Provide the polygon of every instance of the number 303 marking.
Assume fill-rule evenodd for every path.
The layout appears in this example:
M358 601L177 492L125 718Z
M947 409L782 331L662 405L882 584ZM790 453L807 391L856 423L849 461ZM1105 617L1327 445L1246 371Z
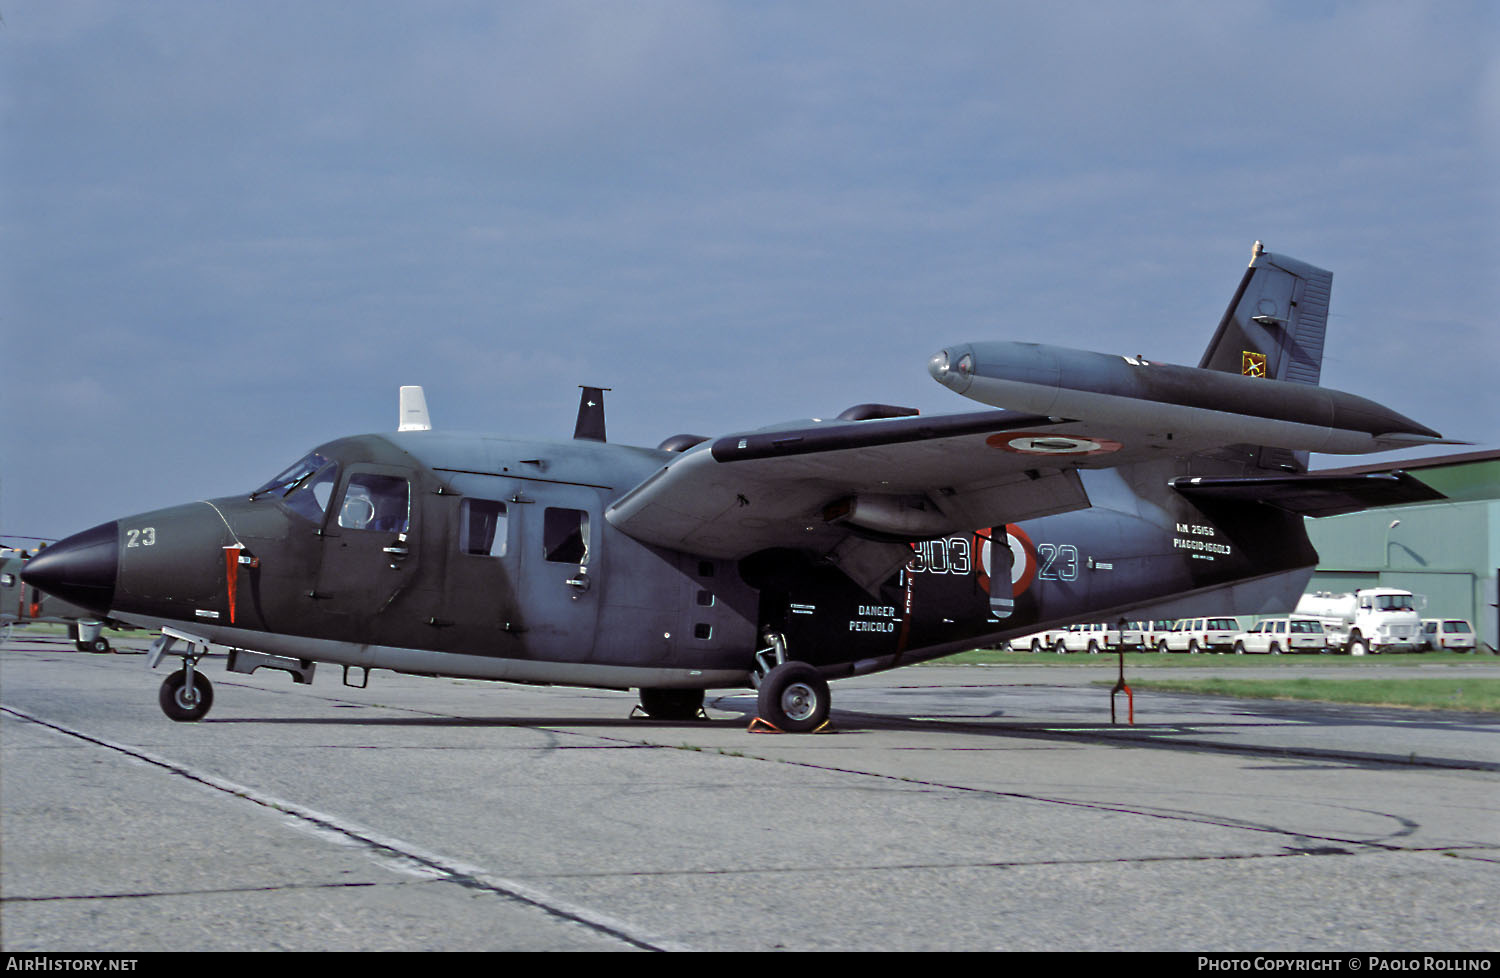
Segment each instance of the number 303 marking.
M128 539L127 548L135 548L141 546L153 546L156 542L156 530L153 526L140 529L126 529Z

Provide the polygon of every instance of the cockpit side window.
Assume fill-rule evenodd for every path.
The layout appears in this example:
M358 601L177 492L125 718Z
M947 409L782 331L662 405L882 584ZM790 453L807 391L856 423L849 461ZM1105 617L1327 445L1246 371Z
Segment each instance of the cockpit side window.
M285 503L292 511L314 522L322 523L337 480L339 469L338 463L330 463L318 471L286 494Z
M338 523L339 527L403 533L408 531L410 519L410 496L409 485L406 479L396 476L357 472L350 476L339 512Z

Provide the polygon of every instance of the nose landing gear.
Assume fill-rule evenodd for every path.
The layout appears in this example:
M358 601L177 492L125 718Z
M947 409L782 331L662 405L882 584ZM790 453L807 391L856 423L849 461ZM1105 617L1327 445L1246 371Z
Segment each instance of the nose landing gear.
M203 674L192 670L191 665L185 665L183 669L169 675L160 687L159 703L164 713L172 720L182 722L195 722L207 714L213 703L213 690L210 682Z
M212 685L205 675L195 670L196 662L209 652L209 644L206 640L169 629L163 629L161 636L153 643L148 656L148 667L154 669L164 654L182 655L184 662L183 668L167 677L159 689L159 704L166 716L177 722L197 722L208 713L213 701ZM186 650L173 651L173 647L180 642L186 645Z

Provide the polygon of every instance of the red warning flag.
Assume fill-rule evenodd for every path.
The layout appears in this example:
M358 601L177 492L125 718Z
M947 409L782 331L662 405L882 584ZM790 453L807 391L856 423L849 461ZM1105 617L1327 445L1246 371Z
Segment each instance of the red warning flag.
M236 614L237 580L240 554L244 548L243 544L237 544L224 547L227 597L228 601L229 620L231 624L235 624Z

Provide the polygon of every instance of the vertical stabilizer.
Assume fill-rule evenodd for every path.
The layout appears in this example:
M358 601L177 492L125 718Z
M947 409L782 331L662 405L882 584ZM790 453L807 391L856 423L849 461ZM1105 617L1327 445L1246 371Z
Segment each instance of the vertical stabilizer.
M1266 252L1258 240L1253 246L1251 262L1200 363L1199 368L1313 385L1320 381L1333 273L1296 260ZM1307 453L1264 448L1258 451L1257 466L1266 469L1307 471Z
M1256 241L1249 268L1200 363L1201 368L1315 385L1319 384L1333 273L1293 259L1269 253Z
M611 389L581 386L581 394L577 420L575 426L574 439L590 440L601 442L606 441L604 406L603 392Z

